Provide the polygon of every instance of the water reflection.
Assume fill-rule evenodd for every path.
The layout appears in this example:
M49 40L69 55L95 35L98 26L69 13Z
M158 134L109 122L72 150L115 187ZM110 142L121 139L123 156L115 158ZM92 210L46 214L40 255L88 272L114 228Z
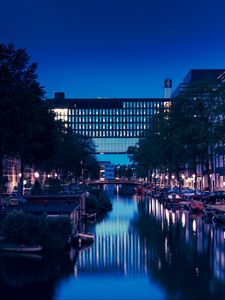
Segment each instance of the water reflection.
M142 238L146 240L148 251L148 273L152 275L155 280L155 277L167 292L167 298L177 299L220 299L225 297L225 289L224 285L225 277L225 247L224 232L220 227L215 227L211 224L205 224L200 216L189 215L188 212L176 210L176 211L165 209L158 210L158 201L153 199L147 199L139 203L138 207L139 211L139 218L136 224Z
M171 210L164 208L162 204L155 199L136 197L115 196L111 193L113 200L113 211L100 223L87 229L95 233L95 242L93 246L83 251L71 251L70 256L66 253L53 254L27 258L9 257L5 254L0 256L0 287L3 295L11 295L15 297L20 294L23 298L54 299L180 299L225 299L225 234L223 229L204 223L200 215L190 215L187 211Z
M136 198L132 200L117 198L114 203L114 210L110 217L96 227L96 240L93 248L80 255L77 262L78 270L81 272L115 273L121 276L148 276L151 284L159 285L162 292L160 298L177 299L221 299L221 296L225 296L225 289L224 285L225 277L225 248L224 231L220 228L209 224L205 224L202 220L202 216L196 215L190 215L187 211L171 210L165 209L157 200L149 198L144 199ZM148 292L146 289L146 297L148 297Z
M47 253L43 255L25 254L1 253L0 256L0 281L1 299L50 299L54 298L55 290L55 284L60 280L68 277L71 273L73 269L67 253L54 253L54 255L48 254Z

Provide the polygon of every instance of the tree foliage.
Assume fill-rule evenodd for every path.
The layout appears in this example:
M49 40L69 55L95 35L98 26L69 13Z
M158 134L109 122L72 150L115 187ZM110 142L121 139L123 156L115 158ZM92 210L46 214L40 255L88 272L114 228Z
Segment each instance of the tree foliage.
M180 171L186 166L196 172L197 165L201 165L208 179L208 186L211 188L210 175L214 170L213 158L218 149L224 149L225 127L225 84L216 82L197 82L185 88L179 96L173 99L170 109L161 108L153 119L151 128L147 134L147 138L140 138L138 147L131 152L131 158L140 165L141 170L153 172L155 170L166 173L175 173L179 182Z
M88 175L89 172L94 176L96 172L96 168L98 168L98 164L94 156L95 148L94 144L90 138L77 134L73 133L70 129L65 129L60 132L59 139L58 139L54 156L47 161L47 167L49 170L54 169L59 173L63 179L71 182L73 178L77 179L81 176Z
M25 163L31 164L40 165L51 155L54 147L56 135L55 136L56 124L54 120L54 114L50 112L44 101L44 89L40 85L37 79L37 64L30 62L30 58L24 49L16 49L13 44L5 45L0 43L0 134L0 178L2 178L2 162L5 155L12 155L21 159L21 189L23 184L23 168ZM0 194L2 190L2 180L0 183Z

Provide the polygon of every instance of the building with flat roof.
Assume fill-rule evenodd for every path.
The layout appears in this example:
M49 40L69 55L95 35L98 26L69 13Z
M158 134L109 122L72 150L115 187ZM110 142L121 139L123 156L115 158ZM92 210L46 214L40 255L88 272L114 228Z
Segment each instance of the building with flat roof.
M174 91L172 94L172 97L175 97L179 95L188 85L193 83L196 82L215 82L217 81L219 85L219 83L224 81L225 79L225 69L191 69L185 76L183 80Z
M169 107L171 99L157 98L159 99L145 98L137 98L133 99L129 98L125 99L121 98L106 98L84 99L66 99L64 93L55 93L53 99L47 99L48 102L51 108L55 113L57 118L63 120L66 127L70 127L75 133L81 134L92 138L96 146L96 153L100 161L110 161L114 164L128 164L129 160L127 154L128 147L133 146L137 143L140 137L146 135L151 123L152 117L163 107Z

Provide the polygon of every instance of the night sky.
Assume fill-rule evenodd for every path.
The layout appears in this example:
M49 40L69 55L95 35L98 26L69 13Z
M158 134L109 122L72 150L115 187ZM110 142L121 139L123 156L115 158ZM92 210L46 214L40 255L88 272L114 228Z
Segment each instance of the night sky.
M164 97L163 86L163 80L167 77L173 78L174 88L181 81L190 68L225 68L225 0L219 0L110 0L1 0L0 11L0 42L13 42L18 47L26 48L33 61L39 63L38 73L41 84L45 86L48 97L52 97L54 91L64 91L68 97Z

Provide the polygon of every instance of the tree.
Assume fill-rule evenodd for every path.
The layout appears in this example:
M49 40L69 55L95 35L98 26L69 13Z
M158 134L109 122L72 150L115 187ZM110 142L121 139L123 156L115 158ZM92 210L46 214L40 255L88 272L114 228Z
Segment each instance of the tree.
M195 189L196 187L197 173L196 169L198 165L202 165L202 168L207 176L208 186L209 190L212 190L211 181L211 174L215 171L214 166L213 159L215 155L215 151L218 147L218 145L224 144L225 127L225 109L224 84L218 84L218 82L198 82L191 85L177 98L173 101L173 109L179 117L176 121L179 129L184 124L182 132L182 142L184 143L186 151L186 162L190 168L194 170L195 176Z
M0 43L0 133L0 198L2 191L2 184L3 158L7 155L12 155L21 159L21 194L23 190L23 169L25 163L33 163L38 164L48 155L52 152L55 139L55 126L54 115L48 109L44 102L44 91L37 79L37 64L31 63L29 57L24 49L16 49L13 44L5 45Z
M195 188L197 181L197 165L202 164L208 179L208 186L211 191L211 181L210 176L214 169L213 159L218 150L223 151L224 147L225 139L225 85L217 82L199 82L189 86L177 97L172 100L172 104L169 110L162 108L152 120L152 125L146 137L139 140L139 145L133 153L131 158L135 161L145 170L150 170L151 172L155 169L159 171L167 172L176 174L178 182L180 183L180 171L184 169L185 165L195 173Z
M48 161L49 165L48 168L56 171L61 174L62 180L72 182L74 177L77 181L80 176L84 176L85 172L87 175L89 172L96 176L96 169L98 164L93 154L95 150L94 144L90 138L78 134L74 134L69 128L61 131L60 137L57 143L57 149L53 158Z

